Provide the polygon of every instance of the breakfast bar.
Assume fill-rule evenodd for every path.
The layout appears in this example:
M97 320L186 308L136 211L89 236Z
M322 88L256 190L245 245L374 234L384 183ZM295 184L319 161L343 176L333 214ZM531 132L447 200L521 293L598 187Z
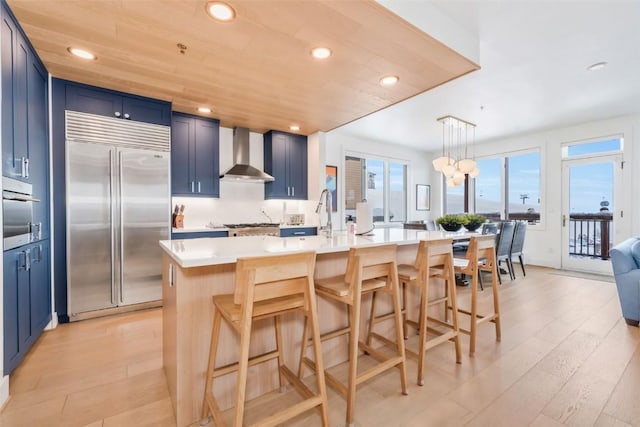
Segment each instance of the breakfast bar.
M349 248L394 243L398 245L397 263L414 263L419 241L447 238L459 239L468 238L469 234L392 228L374 230L371 235L358 236L339 231L330 237L320 236L291 237L257 236L160 241L163 251L163 364L178 426L186 426L199 420L204 388L214 307L211 299L212 295L233 293L235 265L237 259L243 257L278 255L303 251L316 251L315 279L338 275L344 272ZM278 388L278 374L268 363L251 367L246 399L251 399ZM302 319L291 313L286 319L284 342L285 360L288 364L295 364L300 355L294 349L299 347L302 334ZM342 307L320 299L318 309L321 332L346 325L346 313ZM323 357L326 368L347 361L346 335L323 344ZM276 346L271 324L257 321L253 328L256 337L251 344L251 352L264 352ZM236 375L230 374L216 381L214 393L223 410L233 406ZM238 340L230 331L223 328L217 357L221 364L233 363L237 357ZM380 310L385 310L384 304L380 304ZM417 309L409 305L408 310Z

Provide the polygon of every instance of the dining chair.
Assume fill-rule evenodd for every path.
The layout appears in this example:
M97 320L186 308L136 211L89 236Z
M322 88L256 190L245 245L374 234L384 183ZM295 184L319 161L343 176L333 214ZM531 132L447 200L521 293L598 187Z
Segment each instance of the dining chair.
M515 221L505 221L501 223L499 232L496 237L496 254L499 284L502 284L500 269L500 262L505 261L511 281L515 279L512 266L510 259L511 248L513 240L515 225Z
M513 257L517 256L524 276L526 276L525 266L523 260L523 254L524 242L526 233L527 225L527 221L517 221L515 227L514 235L513 240L511 247L509 259L510 264L515 278L515 272L513 266Z

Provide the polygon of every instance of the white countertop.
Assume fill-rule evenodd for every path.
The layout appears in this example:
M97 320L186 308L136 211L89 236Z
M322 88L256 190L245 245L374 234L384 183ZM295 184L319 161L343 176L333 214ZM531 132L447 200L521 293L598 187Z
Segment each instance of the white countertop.
M230 229L224 226L216 227L212 227L202 226L204 227L182 228L172 228L172 233L176 234L183 233L189 233L210 232L227 231ZM280 225L280 229L301 228L316 228L316 225L288 225Z
M264 256L312 250L321 253L345 252L352 247L377 245L388 243L395 243L399 245L416 244L421 240L431 240L443 238L463 239L479 233L474 233L414 230L397 228L375 229L371 235L363 236L348 235L346 231L334 232L333 236L329 238L323 235L315 236L293 237L254 236L164 240L159 242L164 251L168 254L182 267L196 267L210 265L233 263L240 257Z

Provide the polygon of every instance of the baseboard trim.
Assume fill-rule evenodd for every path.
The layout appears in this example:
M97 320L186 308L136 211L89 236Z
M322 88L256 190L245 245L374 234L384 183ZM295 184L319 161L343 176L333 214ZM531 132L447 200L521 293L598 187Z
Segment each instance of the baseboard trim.
M0 411L4 410L5 405L7 404L10 397L9 394L9 376L5 374L0 381Z
M55 329L58 325L58 317L57 312L53 312L52 315L51 321L45 326L44 330L50 330Z

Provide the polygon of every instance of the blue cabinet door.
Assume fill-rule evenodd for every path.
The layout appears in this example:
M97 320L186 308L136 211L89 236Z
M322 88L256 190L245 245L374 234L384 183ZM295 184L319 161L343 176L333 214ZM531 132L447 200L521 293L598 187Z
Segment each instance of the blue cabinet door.
M291 197L291 189L288 181L287 164L287 154L288 138L286 134L274 131L271 131L264 134L264 164L265 172L271 175L276 179L272 182L265 183L265 199L286 199Z
M51 319L51 294L49 246L48 240L5 252L3 258L4 266L3 277L4 289L3 294L4 324L4 375L9 374L23 358Z
M265 184L265 199L294 199L307 200L307 137L276 131L271 131L264 134L264 165L265 171L273 176L276 180Z
M171 103L137 96L72 82L66 82L66 109L76 111L111 117L169 126L171 122Z
M287 147L288 182L291 188L291 198L295 199L306 200L307 196L307 137L296 135L289 136L289 143Z
M76 111L93 114L112 117L122 117L122 96L114 92L109 91L87 86L70 83L66 85L66 109Z
M228 231L207 231L205 232L186 232L172 233L171 237L173 240L182 239L208 238L228 237Z
M136 97L123 96L122 109L123 114L122 118L126 119L155 124L170 126L171 124L171 115L170 104L158 101Z
M13 60L14 70L14 87L13 91L14 99L13 115L14 137L14 157L16 165L21 166L21 161L25 162L21 174L17 173L14 178L25 181L29 181L29 170L28 159L29 159L27 122L28 114L28 80L27 76L29 56L29 47L21 33L17 30L16 35L16 43Z
M3 260L4 264L3 276L4 290L3 294L4 324L4 375L10 373L23 357L23 350L29 344L31 333L30 310L30 286L27 253L22 247L4 253Z
M16 28L12 20L7 17L3 6L2 11L2 19L0 33L0 48L1 56L0 60L1 72L1 84L2 126L1 125L2 145L3 176L16 176L21 173L21 165L16 160L14 145L13 104L13 55L15 43L16 32Z
M34 245L30 251L30 287L31 291L30 300L30 321L32 329L32 336L33 342L40 335L44 328L51 321L51 295L49 241L47 240Z
M189 118L179 114L174 113L172 119L171 136L171 173L172 195L191 195L193 179L192 181L190 160L193 156L190 153L190 141L194 132L193 126L194 122Z
M48 132L48 74L34 53L30 53L27 73L29 90L28 97L28 142L30 178L33 188L33 196L41 201L33 204L33 223L37 225L33 232L39 232L41 239L49 239L49 155Z
M219 123L213 120L195 119L194 161L195 165L195 171L194 176L196 193L200 195L214 197L219 197Z
M29 47L14 21L2 7L1 49L2 97L2 131L3 163L3 175L15 178L19 180L28 181L28 168L27 163L29 157L27 139L27 109L28 103L27 76Z
M280 228L280 237L292 237L313 236L317 235L317 227L300 227L298 228Z
M172 156L172 195L219 197L219 120L206 119L181 113L173 113L171 150Z

